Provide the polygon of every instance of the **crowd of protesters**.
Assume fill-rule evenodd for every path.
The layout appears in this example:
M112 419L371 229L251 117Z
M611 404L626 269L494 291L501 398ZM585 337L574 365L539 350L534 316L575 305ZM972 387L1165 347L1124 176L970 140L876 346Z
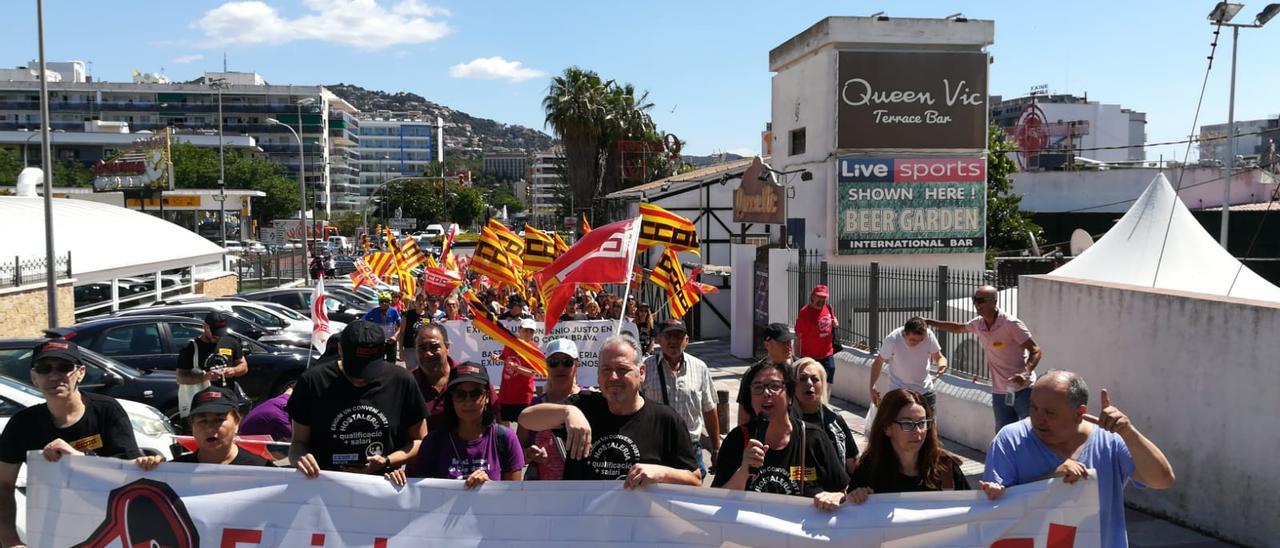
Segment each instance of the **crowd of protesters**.
M650 306L607 293L578 292L561 319L626 319L636 324L639 336L613 335L600 345L596 388L579 387L580 350L571 339L547 339L542 347L548 373L540 392L534 388L534 367L516 352L503 351L501 383L495 388L484 365L453 359L444 321L468 318L468 305L457 292L443 297L381 294L379 306L334 336L330 351L280 395L250 407L233 379L246 370L241 350L226 341L226 318L215 312L205 318L206 332L180 354L179 379L192 393L186 413L197 447L176 462L269 466L275 463L236 447L236 433L266 435L289 444L287 463L309 479L332 473L380 474L398 488L413 478L455 479L472 489L491 481L619 479L628 490L661 483L711 487L809 497L817 508L832 511L865 503L875 493L972 489L957 458L940 441L935 386L948 365L930 328L976 333L988 351L997 432L978 489L996 500L1010 487L1056 475L1072 483L1095 469L1100 483L1104 546L1124 546L1123 489L1130 480L1158 490L1173 485L1173 469L1161 452L1102 391L1100 414L1088 414L1089 388L1078 375L1061 370L1035 375L1042 354L1023 323L995 308L994 288L980 288L974 296L979 315L963 324L913 318L888 336L874 362L869 396L879 409L860 449L847 422L829 406L840 328L827 286L817 286L792 325L773 323L763 331L764 358L750 366L739 382L737 421L722 438L710 368L688 352L689 331L679 319L656 323ZM17 413L0 436L0 546L21 546L14 524L14 481L29 449L52 462L70 453L134 459L144 471L162 466L163 458L140 455L124 411L114 399L79 391L85 368L76 343L54 339L35 349L31 378L48 402ZM482 304L513 325L520 339L533 342L544 309L516 294L487 288L477 294ZM887 366L890 389L880 395L875 382Z

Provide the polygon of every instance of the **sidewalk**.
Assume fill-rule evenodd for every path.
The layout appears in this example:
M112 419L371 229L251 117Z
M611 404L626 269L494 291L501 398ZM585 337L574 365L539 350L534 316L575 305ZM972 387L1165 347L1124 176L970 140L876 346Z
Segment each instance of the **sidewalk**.
M1187 548L1232 545L1131 508L1126 508L1126 518L1130 545L1137 547L1172 547ZM708 340L691 343L687 351L707 363L717 390L727 390L729 394L729 424L733 426L737 415L736 397L740 379L751 363L734 357L730 352L728 340ZM943 438L943 446L963 459L963 469L971 486L975 488L984 471L985 454L979 450L963 446ZM860 451L867 446L865 416L867 409L843 400L832 398L829 404L845 418L853 432Z

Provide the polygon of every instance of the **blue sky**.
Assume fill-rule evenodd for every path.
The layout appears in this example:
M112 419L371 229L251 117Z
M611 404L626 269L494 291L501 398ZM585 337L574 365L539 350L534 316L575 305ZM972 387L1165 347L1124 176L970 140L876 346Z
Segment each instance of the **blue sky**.
M657 123L687 142L686 153L758 150L759 134L770 117L768 51L827 15L868 15L879 10L901 17L943 17L956 12L997 23L989 92L1007 96L1021 95L1040 83L1057 92L1087 93L1091 99L1148 113L1148 142L1183 139L1190 131L1212 35L1205 17L1213 1L942 2L582 1L273 0L269 2L179 1L84 2L79 0L45 0L48 59L92 61L92 73L101 80L127 81L134 68L183 80L220 68L224 51L231 70L257 71L274 84L354 83L368 88L412 92L470 114L543 129L541 103L550 75L575 64L650 91ZM1266 53L1280 50L1279 20L1267 28L1241 32L1236 118L1242 120L1276 115L1276 72ZM36 57L34 0L6 1L6 32L0 35L0 65L16 66ZM1224 31L1199 124L1226 122L1230 56L1230 34ZM1150 147L1148 158L1182 156L1182 146ZM1249 21L1266 3L1246 5L1237 22Z

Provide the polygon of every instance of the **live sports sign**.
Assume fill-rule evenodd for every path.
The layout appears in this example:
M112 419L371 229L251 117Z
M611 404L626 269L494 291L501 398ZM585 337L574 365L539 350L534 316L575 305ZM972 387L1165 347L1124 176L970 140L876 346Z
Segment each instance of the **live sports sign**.
M859 52L845 51L839 53L835 94L837 105L837 149L964 149L981 150L986 148L988 55L983 52Z

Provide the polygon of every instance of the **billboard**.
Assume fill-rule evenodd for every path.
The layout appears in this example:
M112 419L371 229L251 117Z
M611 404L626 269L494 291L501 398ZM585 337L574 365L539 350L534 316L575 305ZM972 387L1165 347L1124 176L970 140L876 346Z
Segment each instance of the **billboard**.
M167 128L163 133L136 140L127 148L111 157L97 163L92 168L95 176L93 184L95 192L107 192L143 190L147 191L172 189L172 168L169 136Z
M784 224L784 190L777 178L760 157L756 156L742 176L739 188L733 192L733 222L742 223Z
M837 191L837 254L985 253L986 163L984 158L859 158L838 158Z
M986 146L988 54L981 52L863 52L843 51L838 54L837 81L837 149L965 149L984 150Z

